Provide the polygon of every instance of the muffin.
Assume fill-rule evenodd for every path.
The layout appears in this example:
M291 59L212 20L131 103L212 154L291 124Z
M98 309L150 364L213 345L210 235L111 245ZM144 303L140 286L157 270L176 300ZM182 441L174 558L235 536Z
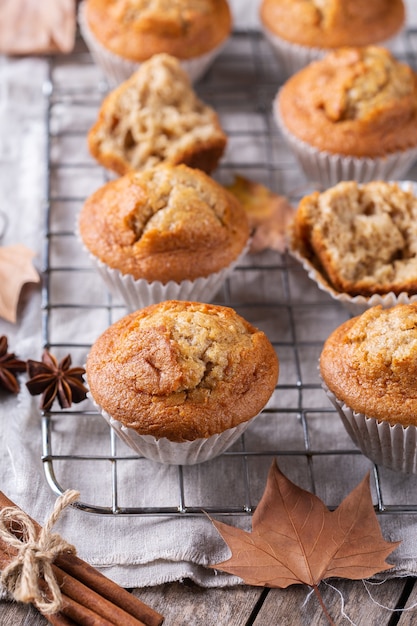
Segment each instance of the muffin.
M346 305L353 313L371 305L381 304L385 307L392 306L400 299L404 302L417 297L417 200L415 183L378 181L362 184L352 181L339 183L323 192L314 192L300 201L289 229L289 247L292 254L299 259L318 285Z
M312 63L285 82L274 103L274 111L279 127L308 177L324 188L331 186L342 180L356 180L363 183L378 179L402 179L417 157L417 75L410 66L395 59L387 49L372 46L363 48L344 48L328 54L321 60Z
M311 62L320 58L326 53L341 47L354 47L386 44L389 40L398 34L405 22L405 9L403 0L371 0L367 2L360 0L326 0L318 2L317 0L262 0L260 7L260 20L263 31L275 52L287 76L298 71Z
M107 95L100 107L97 120L88 133L88 146L93 157L106 168L122 175L134 170L143 170L163 162L174 164L184 163L209 173L214 170L226 147L227 137L222 129L216 112L198 98L177 59L167 54L161 54L151 58L128 80Z
M183 68L194 82L198 80L206 71L230 35L232 24L232 18L227 0L84 0L79 7L79 20L81 32L96 62L100 66L111 85L115 86L129 78L143 62L160 53L167 53L179 59Z
M121 295L130 310L168 299L195 299L207 301L213 297L246 250L249 238L248 217L238 200L218 183L201 171L182 165L173 166L164 164L143 172L134 172L107 183L86 199L79 216L78 225L80 237L112 293Z
M337 409L348 432L355 444L373 461L397 471L416 473L417 466L417 303L400 304L388 309L377 306L369 309L359 316L350 319L334 330L325 342L320 358L320 372L330 398Z
M268 401L277 383L279 366L275 351L265 334L254 327L230 308L187 301L164 301L128 315L113 324L94 343L87 358L86 373L92 398L101 410L103 415L124 441L138 453L157 461L173 464L192 464L208 460L221 453L234 442Z

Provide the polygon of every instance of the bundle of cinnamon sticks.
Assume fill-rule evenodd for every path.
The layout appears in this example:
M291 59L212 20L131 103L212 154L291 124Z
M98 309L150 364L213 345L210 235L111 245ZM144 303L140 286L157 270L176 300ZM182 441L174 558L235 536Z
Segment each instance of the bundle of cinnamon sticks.
M72 626L76 624L84 626L159 626L163 623L164 617L142 602L127 591L103 575L94 568L73 554L62 553L56 558L52 567L57 581L61 589L62 597L62 607L60 613L44 616L53 626ZM16 556L16 552L0 539L0 570L5 568L12 560ZM0 491L0 509L17 506ZM40 581L47 597L48 591L46 584ZM33 522L40 532L41 528L37 523Z

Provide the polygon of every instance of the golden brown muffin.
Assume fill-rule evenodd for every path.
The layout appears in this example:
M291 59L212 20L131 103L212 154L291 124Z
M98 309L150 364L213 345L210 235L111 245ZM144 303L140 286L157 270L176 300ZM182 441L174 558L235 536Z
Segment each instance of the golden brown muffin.
M398 184L379 181L361 185L353 181L340 183L322 193L315 192L303 198L299 204L290 228L290 247L303 258L308 260L337 291L355 295L370 296L375 293L384 294L391 292L397 295L403 292L417 294L417 198L412 192L401 188Z
M404 426L417 424L417 303L413 304L400 304L386 310L379 306L371 308L361 315L347 321L333 331L326 341L320 359L320 370L322 378L331 392L353 410L380 421L385 421L391 424L399 423Z
M134 74L106 97L100 108L97 121L88 133L88 144L91 154L105 167L122 175L130 171L147 169L163 162L174 164L185 163L209 173L215 168L225 149L227 138L220 125L218 117L213 109L199 100L192 87L188 77L175 57L164 54L153 57L142 65Z
M130 314L109 327L93 344L87 360L86 369L89 387L95 402L115 419L142 435L152 435L157 438L165 437L173 441L186 441L208 437L234 427L256 416L268 401L276 385L278 376L278 360L273 347L264 333L255 328L230 308L193 302L165 301Z
M322 59L311 64L298 72L285 83L276 102L278 113L284 127L298 139L318 149L329 153L359 157L379 157L417 146L417 75L408 65L395 59L387 49L371 46L364 48L344 48L328 54Z
M380 43L395 35L403 26L405 19L405 10L403 0L263 0L260 9L260 17L263 24L272 32L287 41L301 45L322 48L334 48L346 46L363 46Z
M236 198L215 181L201 171L184 166L161 165L145 172L135 172L107 183L86 200L79 217L79 231L85 245L93 255L107 265L135 278L161 282L191 280L214 273L232 263L242 252L248 240L249 228L246 213Z
M85 13L88 26L98 41L106 48L115 54L133 61L143 61L164 51L180 59L187 59L201 55L220 45L230 34L232 23L230 10L226 0L86 0Z

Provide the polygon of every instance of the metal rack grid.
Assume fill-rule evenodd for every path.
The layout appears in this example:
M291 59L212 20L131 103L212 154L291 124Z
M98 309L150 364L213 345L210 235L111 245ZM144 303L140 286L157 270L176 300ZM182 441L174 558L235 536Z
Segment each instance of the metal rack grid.
M163 502L139 495L127 502L121 492L121 477L127 470L140 474L144 464L154 463L128 451L88 401L69 410L44 413L42 417L43 463L47 482L55 493L60 494L67 488L76 488L79 472L108 472L101 491L76 504L81 510L102 515L203 515L202 510L213 514L250 515L259 501L268 465L275 456L290 474L297 467L305 487L320 496L331 509L340 503L332 500L332 488L322 486L329 475L346 482L347 491L356 485L368 468L371 472L375 508L379 514L417 513L416 476L397 476L365 459L350 441L321 387L317 369L317 362L323 342L330 331L347 318L348 314L341 306L317 288L297 263L286 255L270 251L255 255L249 255L229 279L216 301L231 307L266 332L277 351L280 361L280 377L276 391L254 426L230 450L211 462L236 483L237 502L216 501L216 484L204 485L206 497L193 502L186 486L197 479L203 483L207 465L169 467L170 477L175 476L176 486L171 502ZM86 132L93 122L107 86L79 39L74 53L68 57L51 58L49 79L45 85L48 166L44 256L43 313L43 343L57 355L70 353L77 364L83 363L94 336L83 332L84 320L98 320L95 335L125 313L123 304L112 299L97 279L92 293L82 292L83 281L91 278L93 270L75 235L76 216L86 196L106 181L109 175L89 157L86 146ZM200 97L215 108L229 137L227 152L214 176L221 183L230 183L235 172L262 183L294 200L311 188L282 139L272 117L272 101L283 79L272 51L258 32L236 33L206 76L195 87ZM416 61L417 33L409 29L398 44L397 55L414 66ZM86 428L85 446L78 450L71 448L71 435L74 428ZM88 449L88 433L91 428L103 438L99 449ZM408 484L407 497L398 503L395 495L400 480ZM55 334L55 317L60 318L60 329L69 327L64 336ZM256 430L258 420L263 430Z

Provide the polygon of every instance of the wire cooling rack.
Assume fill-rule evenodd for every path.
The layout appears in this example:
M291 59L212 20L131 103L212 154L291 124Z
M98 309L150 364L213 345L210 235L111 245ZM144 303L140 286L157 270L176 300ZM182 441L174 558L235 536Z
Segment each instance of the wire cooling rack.
M94 487L76 506L87 512L105 515L203 515L202 510L216 514L251 515L259 500L271 460L276 457L282 469L304 487L317 493L331 509L338 505L333 485L344 481L347 494L369 469L375 506L379 514L417 513L417 476L403 476L373 465L353 445L321 388L316 364L325 338L349 315L340 305L318 289L299 265L285 254L271 251L247 256L217 296L216 302L230 306L267 333L280 359L279 383L268 405L237 443L220 457L197 466L169 466L162 477L174 481L170 502L159 501L157 490L141 487L127 497L122 488L127 475L136 477L140 486L142 473L149 476L150 466L161 473L160 465L131 453L117 438L88 400L65 411L50 411L42 415L43 463L47 482L56 494L77 486L80 476L91 476ZM100 332L126 312L122 303L111 298L94 272L76 237L75 220L85 198L107 180L108 174L89 156L86 144L86 133L94 121L108 86L79 38L73 55L51 58L49 79L45 84L48 167L44 257L43 312L43 344L56 354L71 354L74 364L83 364L91 344ZM272 101L283 79L272 51L259 32L241 32L234 35L209 72L195 87L201 98L216 109L229 139L227 151L214 177L226 185L238 174L264 184L294 201L312 188L286 147L272 118ZM408 30L396 44L396 55L416 67L417 31ZM218 481L227 479L233 483L234 498L219 496ZM73 446L74 433L83 433L81 445ZM200 486L197 499L189 484ZM412 170L409 177L417 179Z

